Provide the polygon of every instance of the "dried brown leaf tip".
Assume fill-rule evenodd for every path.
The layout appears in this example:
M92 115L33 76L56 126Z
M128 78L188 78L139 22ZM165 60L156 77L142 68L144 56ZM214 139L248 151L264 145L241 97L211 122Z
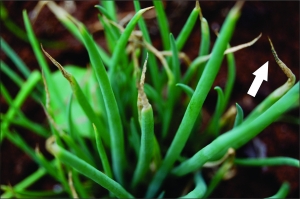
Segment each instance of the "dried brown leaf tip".
M51 61L54 65L58 67L58 68L66 79L69 81L71 81L71 74L70 74L65 70L61 64L57 62L54 58L51 58L53 57L49 55L43 48L42 44L41 43L41 48L44 53Z
M292 72L279 58L272 43L270 38L268 36L268 40L269 40L271 46L271 50L276 62L282 70L286 75L288 77L288 81L285 83L288 84L291 88L294 84L296 79L294 74Z
M144 87L145 77L146 70L147 66L146 68L148 57L148 53L145 61L145 62L143 66L141 77L140 79L140 83L138 85L138 108L140 112L143 108L145 109L149 107L150 105L148 101L147 97L144 91Z

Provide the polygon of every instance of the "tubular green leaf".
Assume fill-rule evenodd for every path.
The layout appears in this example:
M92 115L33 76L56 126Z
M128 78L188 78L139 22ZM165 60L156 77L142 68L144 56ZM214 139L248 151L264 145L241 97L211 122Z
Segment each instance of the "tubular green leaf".
M201 41L199 51L199 57L204 56L209 54L210 44L210 35L209 26L207 20L203 17L201 9L199 13L201 28ZM203 62L199 65L198 70L197 79L200 79L201 76L205 67L206 62L207 61ZM199 6L200 8L200 5Z
M179 52L183 47L193 28L195 24L200 11L200 7L198 6L196 6L192 11L184 26L176 39L176 45Z
M234 124L234 128L241 124L243 121L244 116L243 109L238 105L240 104L236 103L236 109L237 111L235 120Z
M165 138L167 134L169 128L173 113L175 103L178 98L179 92L180 90L176 87L175 83L180 82L180 65L177 47L176 46L175 40L172 34L170 32L170 39L172 54L172 69L171 67L172 73L174 78L170 79L169 78L168 87L168 101L167 101L164 113L163 119L163 123L162 132L163 138Z
M51 72L45 58L44 57L39 45L38 41L35 35L28 16L26 10L23 10L23 18L28 37L36 58L39 64L39 65L45 76L46 81L49 88L52 88L48 90L51 90L55 92L52 94L56 96L50 100L55 101L57 102L55 103L60 105L60 107L64 107L63 101L62 98L54 85L54 83L51 76Z
M117 197L120 198L133 198L133 196L129 193L118 183L110 178L109 177L98 170L84 161L62 148L56 144L51 144L51 151L55 157L65 164L72 167L82 174L91 179L112 193Z
M72 149L76 155L77 156L83 160L87 162L93 166L95 166L96 165L93 159L85 153L84 152L74 141L70 136L66 134L59 135L61 136L61 137L70 149Z
M83 43L83 40L79 30L78 31L78 27L74 24L82 24L78 21L62 8L56 4L57 3L50 1L52 2L47 2L47 5L49 8L57 18L69 31L71 33L75 36L76 39L82 43ZM110 66L110 59L106 52L99 46L97 46L97 49L99 52L105 65Z
M234 160L235 164L243 166L291 166L295 167L300 168L300 165L299 160L293 158L285 157L272 157L268 158L256 158L240 159L236 159Z
M5 188L7 187L3 187L4 189L4 190L9 191L17 198L47 198L53 197L59 195L63 193L62 190L56 191L36 191L18 190L14 190L14 188L8 186L6 190Z
M56 65L63 75L68 81L75 96L82 109L91 122L95 124L97 127L98 128L103 130L103 138L108 144L110 141L109 135L108 133L105 129L105 125L102 122L102 121L96 114L93 110L88 100L84 94L82 90L77 81L72 74L68 73L58 62L54 59L42 48L43 51L48 58L52 61L54 65Z
M138 157L140 148L140 140L141 140L136 128L134 118L131 118L130 123L130 128L129 141L131 144L136 154L136 157Z
M34 53L41 68L44 72L46 79L48 82L48 86L49 85L52 79L51 78L51 72L47 63L39 47L38 41L36 38L29 20L26 10L23 10L23 17L29 40L32 46Z
M1 18L2 22L7 29L14 35L20 39L26 42L28 42L29 41L27 35L25 31L13 21L9 18L8 12L7 10L1 2L0 7ZM61 48L65 47L65 43L63 42L55 41L41 40L45 45L46 46L50 48Z
M277 193L274 195L268 198L286 198L286 196L287 196L290 189L290 186L288 182L284 182L281 186Z
M2 71L14 82L15 82L20 88L23 83L24 82L20 76L19 78L19 75L12 70L8 65L1 60L0 59L1 71Z
M208 23L206 19L202 17L201 22L201 42L199 52L199 56L203 56L209 54L210 42L210 34L209 27Z
M104 7L107 11L107 13L110 17L111 20L116 21L117 21L117 17L116 10L115 1L101 1Z
M144 64L143 69L138 87L138 99L137 103L139 114L139 120L141 128L141 142L137 166L133 176L133 180L131 186L134 187L138 184L145 175L147 171L149 168L154 152L154 144L155 140L154 133L154 125L153 112L151 104L150 104L144 91L144 86L145 76L147 61L148 57L147 57Z
M141 112L141 145L139 154L138 163L135 172L134 171L132 186L134 187L142 180L150 166L151 161L153 156L154 146L154 128L153 113L151 105L146 108L143 108Z
M160 90L160 82L157 78L159 77L158 66L156 59L153 53L152 52L148 52L149 60L149 67L148 67L150 72L151 78L153 84L155 89L158 91ZM152 44L148 30L145 22L142 16L138 22L138 25L142 32L143 37L144 37L143 39L151 45L153 45ZM136 13L137 12L141 9L139 1L133 1L135 9Z
M3 72L13 81L20 87L23 85L24 81L18 74L14 71L5 63L1 60L0 61L0 66L2 67L0 67ZM40 98L38 93L34 92L33 91L32 96L36 101L40 101ZM40 89L43 88L38 86L42 86L38 84L37 86L39 90Z
M190 192L186 195L180 198L203 198L204 195L207 189L207 186L201 174L202 173L198 171L198 172L194 174L194 180L196 184L196 187Z
M181 83L177 83L176 86L178 86L183 89L190 98L191 98L194 92L194 90L190 87L186 85Z
M218 94L217 103L214 114L213 115L209 125L207 131L209 134L213 135L213 137L217 137L219 133L219 121L222 113L220 112L222 107L224 103L224 95L222 89L220 87L216 86L214 89L216 90Z
M200 16L201 24L201 42L199 52L199 57L204 56L209 54L210 42L210 35L209 26L206 19L202 17L202 19ZM206 61L200 64L198 68L198 78L199 80L201 76L205 67Z
M138 21L141 17L143 13L151 9L153 7L149 7L138 11L130 21L126 27L124 31L121 36L117 42L116 46L111 59L111 67L109 71L109 78L112 82L112 79L115 74L117 67L118 64L121 57L124 56L125 48L131 34L134 28Z
M164 9L163 2L160 0L154 0L153 3L157 14L157 18L160 31L162 39L163 45L164 50L169 50L170 48L170 46L169 39L168 39L170 31L169 30L168 22Z
M22 180L22 181L17 184L13 186L13 190L18 191L26 189L28 187L37 181L47 173L45 169L46 168L41 167L33 173L28 176ZM1 198L9 198L13 197L13 193L8 191L5 191L1 196Z
M217 40L212 52L212 58L208 62L206 67L203 73L203 78L200 79L182 120L182 121L169 149L168 150L162 165L156 173L147 191L146 197L153 197L157 192L160 187L162 182L169 172L169 171L180 154L182 150L185 145L200 111L204 101L211 87L219 69L222 61L223 55L225 51L227 45L231 37L236 23L238 19L240 14L241 2L238 2L231 10L228 15L222 27L220 35Z
M11 107L16 108L12 105L13 101L13 100L10 94L9 93L9 92L3 84L4 83L0 82L1 94L2 96ZM22 111L18 111L18 108L17 111L18 112L20 113Z
M6 54L14 63L20 71L26 78L29 77L30 73L30 71L24 62L20 58L10 47L1 36L0 38L1 48Z
M113 20L112 16L111 16L107 10L103 7L99 5L95 5L95 6L104 16L110 20Z
M104 147L102 143L100 134L95 125L93 124L94 131L96 140L96 143L100 159L101 159L105 174L109 177L112 178L112 174L110 165L105 151Z
M236 72L236 68L234 54L232 53L228 53L226 56L227 60L228 70L227 82L224 91L224 100L223 107L221 107L221 113L222 115L227 106L229 99L231 95L232 90L235 80ZM230 47L228 44L228 48Z
M180 68L180 62L178 52L179 51L176 45L175 40L172 33L171 32L169 37L170 41L172 54L172 69L174 76L175 83L179 82L180 80L180 73L181 75Z
M299 82L291 89L281 98L268 109L258 117L247 124L243 123L237 127L220 136L213 141L208 145L199 151L192 157L181 164L173 170L173 173L180 176L184 175L197 169L202 167L206 162L215 158L223 155L227 149L231 147L237 149L246 143L254 137L273 122L281 115L285 112L295 103L299 100L299 94L298 90L299 86Z
M8 130L10 123L9 125L9 121L13 119L18 109L19 110L20 109L22 105L25 100L29 95L41 79L41 74L37 71L33 71L30 75L26 82L24 83L16 97L13 102L13 106L11 106L5 116L5 119L7 120L2 121L1 128L1 142L5 134L6 130Z
M48 129L47 129L41 125L32 121L27 118L26 117L26 116L21 113L23 112L19 112L19 117L8 120L5 116L1 114L0 117L0 118L2 121L7 120L12 124L17 125L21 127L25 128L45 138L49 137L49 133ZM10 106L14 106L10 103L9 102ZM3 90L1 90L2 92L3 94Z
M9 31L15 35L17 37L24 41L28 42L28 39L25 31L22 29L15 23L9 18L7 9L4 6L2 2L0 5L1 21Z
M110 24L108 23L107 22L105 18L104 18L99 14L98 16L99 20L103 26L104 30L105 37L107 41L107 42L110 52L113 52L115 45L116 47L116 42L118 38L116 34L114 34L113 30L112 32L112 28Z
M124 137L122 124L116 100L110 83L105 69L95 43L87 31L83 26L80 26L80 30L91 61L92 68L96 75L104 101L107 114L109 127L110 131L110 136L112 152L113 170L115 176L118 182L123 183L123 171L126 164L125 156L124 143Z
M87 147L85 142L78 132L75 125L74 124L72 118L72 108L73 96L73 92L70 96L70 99L68 103L67 112L67 118L69 130L70 137L71 136L76 142L77 140L81 148L88 158L92 160L93 158L93 157Z

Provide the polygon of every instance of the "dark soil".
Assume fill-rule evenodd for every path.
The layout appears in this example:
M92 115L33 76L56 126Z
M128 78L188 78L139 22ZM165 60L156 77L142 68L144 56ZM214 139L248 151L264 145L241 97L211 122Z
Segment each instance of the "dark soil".
M262 37L252 46L235 53L237 72L235 84L229 106L237 102L241 105L246 115L274 90L284 83L287 78L276 64L271 52L267 37L268 35L272 40L275 48L281 60L295 73L297 81L299 77L299 2L256 2L246 2L243 8L242 13L231 42L231 46L233 46L250 41L262 32ZM211 196L216 198L227 197L225 198L266 197L274 195L284 181L289 181L291 188L288 198L299 198L299 169L286 166L279 167L257 168L238 167L236 176L230 180L221 183ZM51 12L45 6L33 26L37 37L47 40L64 42L66 46L62 49L54 49L48 48L48 52L63 65L70 64L85 66L89 61L87 53L81 44L59 23ZM267 128L256 138L256 142L251 142L238 151L238 156L259 156L256 147L259 139L266 147L266 156L285 156L299 159L299 125L280 122L276 122ZM38 167L29 157L7 140L4 140L1 146L1 184L16 184L38 168ZM167 1L165 4L170 24L171 33L176 37L194 6L194 2L182 1L175 2ZM1 36L16 52L32 70L39 70L38 64L29 44L17 38L1 22ZM221 26L229 10L235 2L200 2L203 15L211 26L216 27ZM97 21L97 10L93 7L99 1L76 1L77 10L72 15L89 27ZM29 14L38 2L32 1L25 2L11 1L3 1L4 5L8 10L9 18L25 30L21 11L25 8ZM269 81L263 83L255 98L246 94L254 78L253 72L269 60ZM219 74L203 107L209 114L213 113L217 97L213 87L218 85L224 88L226 83L227 71L226 61L224 61ZM46 119L41 106L29 98L21 109L29 118L40 123L46 123ZM199 26L196 26L183 50L193 60L198 54L200 38ZM46 157L51 157L44 147L45 140L34 134L23 129L18 129L24 139L33 147L38 146ZM147 21L154 45L161 50L161 44L158 27L155 18ZM120 19L129 12L134 10L132 2L118 1L117 8ZM53 188L55 181L46 177L39 181L32 189L39 189L48 190ZM1 81L9 90L12 96L17 95L18 89L5 75L1 75ZM94 33L96 40L101 46L106 47L102 32ZM1 113L6 113L8 106L1 94ZM15 70L13 63L1 52L1 59ZM217 38L211 30L211 48ZM150 6L152 2L142 1L142 7ZM298 111L294 111L289 114L299 117ZM167 197L176 197L169 192ZM50 64L52 71L56 67ZM207 174L204 178L209 178Z

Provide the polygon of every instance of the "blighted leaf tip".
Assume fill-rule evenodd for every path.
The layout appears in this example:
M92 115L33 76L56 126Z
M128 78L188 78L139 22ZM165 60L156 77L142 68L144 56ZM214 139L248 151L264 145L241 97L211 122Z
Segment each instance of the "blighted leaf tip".
M62 73L65 78L69 81L71 81L70 78L71 80L71 75L64 69L62 65L58 62L49 54L45 51L41 43L41 48L44 53L51 61L54 65L58 67L58 68Z
M146 58L144 65L143 66L143 67L141 76L139 85L138 86L138 107L140 110L146 108L148 108L150 105L148 101L147 97L144 91L145 74L146 72L147 66L146 68L148 57L148 52Z

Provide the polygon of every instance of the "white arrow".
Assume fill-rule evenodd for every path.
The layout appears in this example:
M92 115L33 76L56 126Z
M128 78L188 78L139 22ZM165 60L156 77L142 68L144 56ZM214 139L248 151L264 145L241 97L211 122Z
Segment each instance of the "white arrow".
M267 62L254 72L254 73L252 74L256 76L249 89L247 94L251 95L251 96L255 97L255 96L263 81L263 80L267 81L268 79L268 60Z

